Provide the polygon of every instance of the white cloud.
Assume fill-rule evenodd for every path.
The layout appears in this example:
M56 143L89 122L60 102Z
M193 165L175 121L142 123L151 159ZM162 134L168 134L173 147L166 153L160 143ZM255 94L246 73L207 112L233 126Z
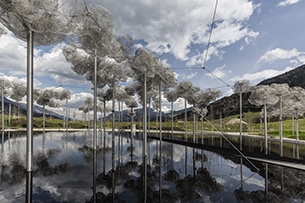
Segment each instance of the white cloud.
M281 1L277 6L283 7L286 6L294 4L299 2L302 0L283 0L285 1Z
M285 69L281 70L269 69L254 73L249 73L242 75L244 76L239 77L235 77L230 79L230 81L234 82L238 80L249 80L252 84L255 83L263 81L265 79L271 78L279 75L289 71L293 69L292 67L286 67Z
M9 74L13 75L24 76L26 73L26 54L27 52L26 47L26 43L25 43L20 40L16 39L12 33L10 32L6 32L8 33L0 37L0 42L1 46L0 51L0 58L1 70L9 72Z
M147 46L150 50L159 54L171 52L177 59L184 60L189 60L190 48L192 44L200 45L201 49L197 55L201 55L207 43L209 34L209 28L212 18L215 5L214 1L191 0L187 1L180 0L174 1L166 1L160 0L150 1L146 0L142 1L130 0L125 0L124 3L117 1L108 1L104 0L96 1L92 1L103 5L111 11L116 22L119 34L129 34L137 39L143 39L148 43ZM217 9L216 18L217 24L212 36L212 43L217 43L217 49L227 46L245 37L252 37L254 32L248 28L244 27L244 23L249 19L256 7L251 1L241 0L234 0L230 1L220 1Z
M206 75L212 78L216 76L216 77L220 78L224 78L226 75L225 71L223 70L226 66L225 64L224 66L215 68L211 73L206 73Z
M304 52L300 52L296 49L294 48L290 50L280 49L282 48L278 48L274 49L265 53L263 56L261 56L258 62L266 62L271 63L277 60L282 59L299 59L299 61L305 60L304 59L305 54Z

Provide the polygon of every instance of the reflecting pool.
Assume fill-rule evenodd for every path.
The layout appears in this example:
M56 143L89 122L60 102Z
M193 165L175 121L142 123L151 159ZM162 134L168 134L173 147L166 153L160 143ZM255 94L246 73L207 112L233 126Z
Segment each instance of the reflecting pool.
M299 170L258 162L250 162L246 159L238 157L232 157L205 150L193 148L158 140L148 139L147 150L147 157L143 155L143 143L140 133L132 137L129 133L118 133L114 135L115 147L112 149L112 134L98 134L98 147L95 152L92 147L93 142L91 130L82 132L51 132L34 135L33 170L32 174L31 197L33 202L181 202L303 202L305 198L305 171ZM0 168L0 202L25 202L27 185L25 168L26 146L26 138L25 133L10 133L5 135L1 145Z

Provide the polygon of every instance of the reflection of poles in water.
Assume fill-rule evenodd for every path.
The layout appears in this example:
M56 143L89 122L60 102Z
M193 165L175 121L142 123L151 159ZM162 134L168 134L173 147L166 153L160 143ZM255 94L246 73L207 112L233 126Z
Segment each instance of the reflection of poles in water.
M265 163L265 202L268 202L268 163Z
M160 183L159 188L159 199L161 203L162 201L162 118L161 101L161 81L159 84L159 108L160 124L160 135L159 139L160 137L159 144L159 185Z
M281 191L283 191L284 187L284 179L283 170L283 166L281 166Z
M143 164L146 164L144 165L143 166L144 170L142 171L144 172L143 177L144 177L143 179L143 183L144 189L143 187L144 193L144 203L148 202L147 201L147 163L146 165L147 161L147 156L144 155L143 158Z
M187 140L187 101L185 97L184 101L185 99L185 122L184 120L185 126L185 140Z
M104 113L103 120L103 132L102 136L103 134L102 140L103 138L103 173L105 176L105 167L106 163L105 165L106 160L105 156L106 156L105 150L106 146L106 118L105 120L106 116L106 103L105 98L103 102L104 108L104 110L103 115Z
M2 150L4 146L4 131L2 131L1 145ZM3 154L3 153L2 152L2 154Z
M9 150L11 149L10 147L11 139L10 138L11 134L10 136L10 131L7 132L8 136L8 140Z
M0 183L2 183L3 168L3 162L4 156L3 158L4 154L4 142L3 138L4 134L4 131L2 131L2 137L1 146L1 150L0 159L1 157L0 162Z
M241 190L242 192L243 190L243 169L242 171L243 167L243 159L241 156L240 161L240 180L241 188L240 186Z
M195 177L195 173L196 169L195 164L196 163L195 160L195 148L193 148L193 177Z
M160 135L159 150L159 202L162 202L162 150L161 146L162 148L162 142L161 137ZM161 134L161 131L160 132Z
M33 71L33 31L29 30L28 29L27 40L27 137L26 142L27 140L26 149L26 202L32 202L32 177L33 147Z
M92 189L93 195L93 202L96 203L96 185L97 169L97 150L95 150L97 149L93 150L93 175L92 179L93 183Z
M184 169L185 173L185 178L187 175L187 146L185 146L185 171Z
M45 132L43 132L42 143L42 150L44 154L45 150L45 140L46 138L45 139L45 135L46 137Z

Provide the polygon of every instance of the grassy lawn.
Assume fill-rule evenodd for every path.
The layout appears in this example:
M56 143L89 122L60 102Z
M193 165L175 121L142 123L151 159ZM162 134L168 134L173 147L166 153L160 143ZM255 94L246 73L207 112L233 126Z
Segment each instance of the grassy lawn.
M233 118L239 118L239 115L234 115L226 118L210 120L205 120L203 126L204 131L211 131L218 132L216 131L229 132L239 132L240 128L239 123L228 125L226 123ZM254 113L248 112L243 114L243 121L247 122L247 124L243 124L243 132L251 134L262 135L264 134L264 124L260 122L260 116L258 112ZM287 138L296 138L296 120L289 119L283 120L283 136ZM51 118L46 118L45 123L45 127L49 129L56 129L65 127L65 123L63 120ZM18 129L19 128L26 128L27 122L25 115L19 118L15 117L10 119L10 128ZM279 137L279 122L276 118L273 122L268 122L267 128L268 130L268 135L275 137ZM93 122L83 121L69 121L68 127L77 129L86 128L89 126L93 126ZM301 118L303 119L298 119L298 129L299 139L305 140L305 119ZM187 121L187 131L192 132L194 127L196 132L201 132L201 121L197 119L194 126L193 121ZM174 131L185 131L185 124L183 120L181 121L174 121L173 126ZM43 119L40 117L35 117L33 120L33 128L43 128ZM115 122L115 128L130 129L132 123L128 122ZM148 128L154 130L158 130L160 127L160 122L152 121L147 124ZM172 130L171 121L167 121L162 123L162 130ZM137 129L142 129L142 122L134 122ZM5 128L8 128L8 116L5 116ZM111 128L112 122L107 120L106 125L107 128ZM97 127L99 128L103 125L98 120Z

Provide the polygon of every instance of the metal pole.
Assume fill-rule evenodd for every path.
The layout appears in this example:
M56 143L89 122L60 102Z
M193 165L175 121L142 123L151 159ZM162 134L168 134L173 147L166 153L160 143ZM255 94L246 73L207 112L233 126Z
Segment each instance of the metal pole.
M267 156L268 152L268 145L267 130L267 114L266 103L264 103L264 130L265 144L265 153Z
M30 29L28 32L27 39L27 128L26 149L26 165L27 179L26 184L27 182L26 193L26 202L32 202L32 178L31 174L32 170L33 152L33 33Z
M242 150L242 98L241 83L240 86L240 150Z
M143 100L144 116L143 132L144 140L144 158L143 162L144 170L144 202L146 203L147 201L147 160L146 162L147 158L147 95L146 90L147 92L147 78L146 73L145 71L144 78L144 102Z
M159 199L161 203L162 201L162 151L161 153L162 145L162 117L161 100L161 81L159 84L159 105L160 113L159 111L160 121L160 138L159 147L160 147L159 151L160 163L159 168L160 166L159 177L159 184L160 182L159 191Z
M94 109L93 107L94 115L94 125L93 142L93 149L96 150L97 146L97 55L96 57L97 51L95 50L94 67Z
M66 99L66 113L65 113L66 115L65 120L66 132L67 134L68 128L68 99Z
M185 140L187 140L187 100L185 99L184 98L185 102L185 125L184 123L185 127Z
M295 111L296 116L295 123L295 127L296 139L299 140L299 119L298 110Z
M280 119L279 117L280 123L279 122L280 127L279 125L280 129L280 155L282 158L283 154L283 134L282 119L282 107L283 109L282 104L282 100L280 96Z
M93 109L94 113L94 123L93 142L93 198L94 202L96 202L96 186L97 164L97 84L96 86L97 82L97 52L95 49L94 67L94 105ZM67 110L67 105L66 108ZM68 101L67 99L66 101ZM67 119L67 116L66 117Z
M2 122L2 132L4 132L4 83L2 80L1 91L1 97L2 101L1 108Z
M171 138L173 138L173 101L171 101L171 134L172 132Z

